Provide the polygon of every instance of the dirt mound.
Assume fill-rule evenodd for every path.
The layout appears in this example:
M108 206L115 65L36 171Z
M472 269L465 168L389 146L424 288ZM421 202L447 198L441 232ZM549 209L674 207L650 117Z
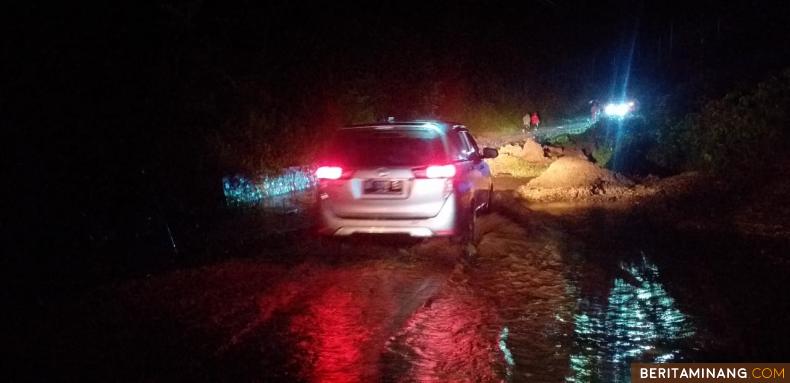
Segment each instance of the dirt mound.
M521 157L522 151L523 150L521 146L512 144L507 144L505 145L500 147L498 150L500 156L512 156Z
M754 191L751 196L747 197L734 212L733 219L735 226L742 232L760 236L790 239L790 161L785 161L773 174L772 178L760 183L753 183Z
M551 164L546 171L520 188L519 193L524 197L531 200L570 200L598 196L615 197L630 194L634 183L624 176L599 167L585 160L575 157L562 157Z
M647 188L654 189L658 192L666 194L678 195L689 194L699 187L699 183L707 181L699 172L687 172L661 179L654 178L645 180L641 183Z
M517 156L499 154L501 155L494 159L488 159L485 161L489 164L492 174L497 175L504 175L521 178L529 178L539 176L546 168L548 163L542 162L531 162Z
M547 170L540 176L530 181L527 186L538 188L579 187L589 186L602 182L616 186L632 186L633 182L621 175L599 167L589 162L579 158L573 157L562 157L551 164Z
M522 147L521 156L524 159L531 162L540 162L547 161L547 159L544 155L544 151L542 146L533 140L527 140Z
M498 150L500 155L518 157L529 162L544 162L548 160L544 155L543 147L538 143L530 139L521 144L508 144L501 146Z
M538 176L545 170L549 160L543 156L543 150L539 143L532 140L527 140L523 145L519 144L507 144L502 146L498 149L499 153L498 158L486 160L491 168L492 173L496 175L508 175L521 178L529 178Z
M477 133L475 136L478 146L483 147L499 148L505 145L523 141L525 137L523 133L511 133L491 132Z

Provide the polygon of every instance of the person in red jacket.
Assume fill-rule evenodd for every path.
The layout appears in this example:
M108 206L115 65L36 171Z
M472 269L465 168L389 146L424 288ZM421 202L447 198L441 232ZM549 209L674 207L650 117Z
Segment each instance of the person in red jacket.
M530 126L533 130L537 130L540 124L540 119L537 112L532 112L530 118Z

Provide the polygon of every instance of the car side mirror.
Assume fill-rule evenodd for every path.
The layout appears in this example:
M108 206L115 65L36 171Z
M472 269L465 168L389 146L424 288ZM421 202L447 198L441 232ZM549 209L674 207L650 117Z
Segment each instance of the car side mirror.
M493 148L491 148L485 147L487 148L483 148L482 158L492 159L497 157L498 155L498 150Z

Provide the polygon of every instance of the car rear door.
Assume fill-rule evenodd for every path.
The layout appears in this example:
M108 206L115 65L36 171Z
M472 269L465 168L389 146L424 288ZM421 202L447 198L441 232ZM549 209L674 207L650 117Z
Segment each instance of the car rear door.
M376 219L416 219L434 217L439 213L452 187L447 178L439 177L428 177L427 167L449 163L444 135L422 129L404 128L375 128L359 129L342 133L331 160L344 170L342 179L321 181L322 202L337 216L345 218Z

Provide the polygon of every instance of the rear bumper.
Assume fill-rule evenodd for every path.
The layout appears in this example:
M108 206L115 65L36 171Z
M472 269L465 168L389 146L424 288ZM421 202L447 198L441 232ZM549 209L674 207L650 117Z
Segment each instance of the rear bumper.
M343 218L336 216L328 207L320 206L320 213L321 225L318 234L330 236L349 236L355 234L403 234L415 237L427 237L446 236L454 234L457 212L455 195L451 194L445 201L438 214L434 217L418 219L389 219L383 218L377 219Z

